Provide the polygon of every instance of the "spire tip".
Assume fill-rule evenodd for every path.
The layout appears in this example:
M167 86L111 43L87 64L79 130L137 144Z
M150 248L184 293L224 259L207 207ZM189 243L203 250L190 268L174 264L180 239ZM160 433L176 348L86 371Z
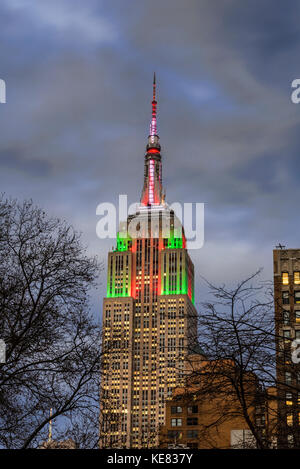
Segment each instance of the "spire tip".
M150 127L150 134L152 137L156 135L157 135L157 129L156 114L157 110L156 91L156 75L154 71L153 82L153 88L152 107L152 117Z
M156 97L156 75L154 71L153 80L153 101L155 101Z

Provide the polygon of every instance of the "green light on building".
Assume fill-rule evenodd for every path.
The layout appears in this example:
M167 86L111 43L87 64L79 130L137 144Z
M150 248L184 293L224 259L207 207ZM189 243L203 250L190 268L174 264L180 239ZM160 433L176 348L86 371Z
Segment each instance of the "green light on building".
M116 251L121 252L127 251L131 249L132 243L131 237L127 234L126 237L121 236L120 232L118 232L117 235L117 244Z

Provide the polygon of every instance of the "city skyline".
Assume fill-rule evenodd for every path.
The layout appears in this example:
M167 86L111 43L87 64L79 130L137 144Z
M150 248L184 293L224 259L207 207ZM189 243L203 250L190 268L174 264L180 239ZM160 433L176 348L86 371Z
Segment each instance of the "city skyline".
M2 77L7 83L7 103L2 105L0 119L2 137L0 146L1 190L15 198L31 198L53 215L68 219L82 234L91 254L97 253L104 262L112 240L101 241L96 236L96 206L103 201L117 202L116 186L127 195L130 203L138 199L139 191L134 182L140 181L143 170L142 154L148 121L147 92L152 73L156 70L160 85L160 126L165 146L165 162L169 169L166 179L168 201L205 202L205 242L203 248L192 254L198 276L199 289L196 302L202 301L200 273L214 283L233 282L263 266L265 278L272 279L272 261L269 251L280 242L291 248L297 245L297 200L299 196L298 129L300 122L299 107L290 101L292 79L298 78L299 29L296 19L299 6L295 1L289 11L268 1L262 3L244 2L242 7L235 1L217 7L208 2L191 2L188 9L182 9L179 2L146 2L135 6L129 13L121 1L104 9L102 3L91 1L73 10L68 2L45 2L37 7L30 1L14 0L1 3L1 14L6 20L0 33L3 46L0 59ZM92 295L94 316L99 316L98 291ZM101 275L101 294L105 289L105 271Z
M111 449L116 460L119 449L155 451L150 463L171 462L172 449L297 449L300 444L300 271L299 224L300 70L297 58L300 52L300 3L265 0L229 0L217 3L210 0L123 1L85 0L3 0L0 5L0 273L0 449ZM108 453L98 450L101 460Z

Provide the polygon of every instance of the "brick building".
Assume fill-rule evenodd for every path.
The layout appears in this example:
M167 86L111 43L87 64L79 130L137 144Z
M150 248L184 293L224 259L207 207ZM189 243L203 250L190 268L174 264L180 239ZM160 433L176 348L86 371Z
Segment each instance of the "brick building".
M293 360L293 354L300 343L300 249L283 249L276 249L273 251L274 271L274 291L275 313L276 347L277 385L278 411L278 447L281 448L293 447L300 448L300 365L297 361L297 356Z
M174 390L172 398L166 402L166 423L162 428L160 434L160 447L167 448L180 444L190 448L206 449L255 448L255 439L243 415L243 410L238 400L236 392L233 388L230 376L235 374L235 366L232 361L226 360L209 362L201 357L194 356L194 362L198 362L197 373L192 372L184 387L179 387ZM248 391L246 399L250 417L260 431L263 431L265 424L265 407L259 405L258 394L258 383L256 377L250 373L242 379L248 381L245 387Z

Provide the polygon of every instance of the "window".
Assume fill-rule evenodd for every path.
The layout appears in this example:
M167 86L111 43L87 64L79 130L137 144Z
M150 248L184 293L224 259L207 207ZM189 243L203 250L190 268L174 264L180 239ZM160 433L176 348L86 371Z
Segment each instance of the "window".
M182 419L180 418L172 418L171 421L171 426L173 427L182 426Z
M291 383L291 372L285 372L285 384L286 384L290 385Z
M286 405L292 405L293 401L292 403L293 396L292 398L292 393L287 392L286 395Z
M175 414L183 412L182 411L182 407L178 406L171 406L171 414Z
M188 447L192 449L192 448L197 449L198 447L198 443L193 443L195 442L191 443L188 443Z
M288 426L292 426L293 424L293 415L291 414L287 414L286 419L287 424Z
M295 318L297 323L300 323L300 310L296 310L295 313Z
M285 340L285 342L289 342L289 340L291 336L291 331L289 330L284 330L283 332L283 336Z
M289 293L288 291L284 291L283 293L282 291L282 304L285 304L286 305L290 303L289 297Z
M294 438L292 434L291 434L287 436L288 446L289 447L293 448L294 444Z
M285 325L288 325L290 321L290 315L289 311L284 311L283 314L283 321Z
M198 425L198 418L196 417L188 417L187 420L187 425L190 426Z
M263 415L259 415L261 416L256 416L256 425L259 426L264 426L265 424L265 416Z
M300 339L300 329L296 329L295 332L295 339Z
M283 351L283 358L282 362L285 364L290 364L291 362L291 351L289 347L285 347Z
M295 304L300 304L300 291L295 291L294 294L294 300Z
M187 410L188 410L188 414L193 414L198 413L198 405L192 405L194 406L189 406Z
M284 285L288 285L289 283L289 276L288 272L283 272L282 275L282 284Z
M187 438L197 438L198 436L198 430L187 430Z
M181 432L174 430L168 430L167 437L168 435L168 439L178 439L182 438L182 432Z
M297 272L294 272L294 284L299 285L300 285L300 273L299 271L295 271Z

